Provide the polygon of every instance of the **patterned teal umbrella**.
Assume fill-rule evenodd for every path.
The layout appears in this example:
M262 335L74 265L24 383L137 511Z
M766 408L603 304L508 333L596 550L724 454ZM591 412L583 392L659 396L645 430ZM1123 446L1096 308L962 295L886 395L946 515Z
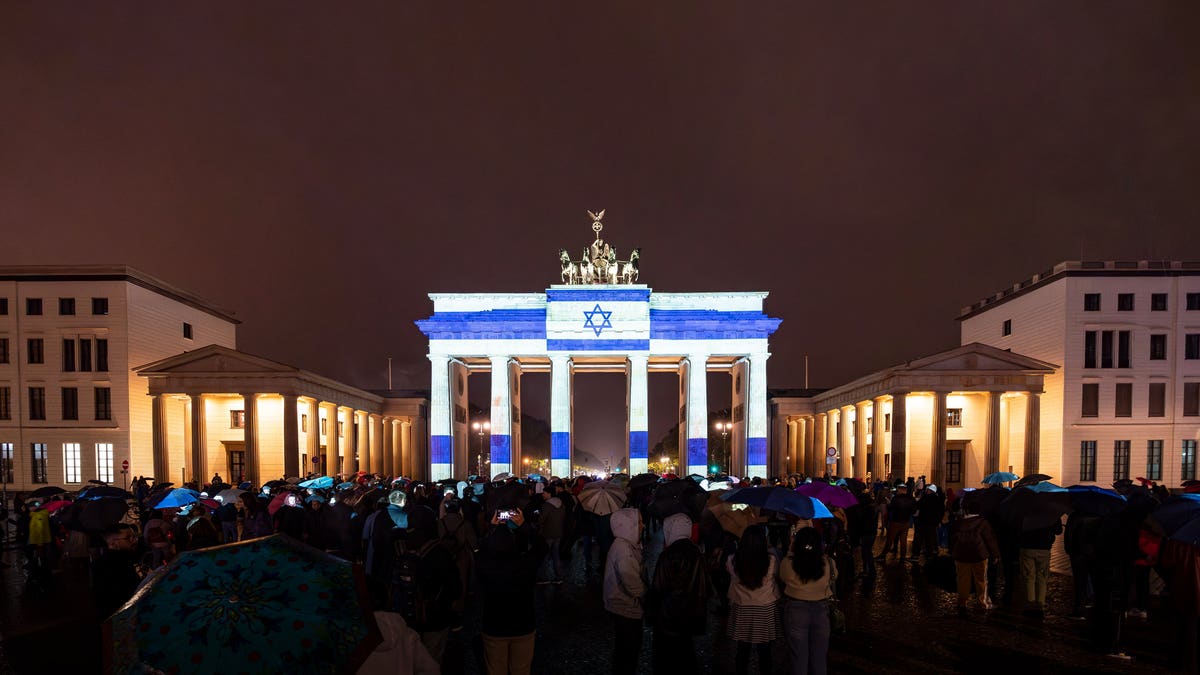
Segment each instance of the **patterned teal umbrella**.
M282 534L228 545L186 552L157 571L129 602L105 622L105 672L138 672L144 665L168 673L325 673L354 672L381 641L360 568Z

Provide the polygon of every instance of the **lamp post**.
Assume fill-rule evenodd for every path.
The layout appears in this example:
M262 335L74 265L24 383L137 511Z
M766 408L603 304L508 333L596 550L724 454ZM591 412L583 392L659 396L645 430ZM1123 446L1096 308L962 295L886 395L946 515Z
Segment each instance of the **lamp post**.
M483 442L484 435L490 430L490 423L486 421L484 422L474 422L472 426L478 436L479 442L477 458L477 468L476 475L482 475L482 470L483 462L482 458Z
M730 422L719 421L715 426L717 430L721 432L722 438L722 455L723 465L727 474L729 472L728 451L728 445L727 441L729 433L734 425Z

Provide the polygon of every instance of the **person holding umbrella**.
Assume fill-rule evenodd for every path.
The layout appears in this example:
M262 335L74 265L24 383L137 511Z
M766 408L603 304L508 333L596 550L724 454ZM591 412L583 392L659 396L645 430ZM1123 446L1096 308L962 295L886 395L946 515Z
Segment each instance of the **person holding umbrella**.
M993 605L988 594L987 569L989 559L995 560L1001 556L996 538L988 521L979 515L980 506L976 501L965 504L965 515L953 523L950 538L951 555L955 562L957 582L957 609L960 616L964 616L973 581L980 605L985 609L991 609Z

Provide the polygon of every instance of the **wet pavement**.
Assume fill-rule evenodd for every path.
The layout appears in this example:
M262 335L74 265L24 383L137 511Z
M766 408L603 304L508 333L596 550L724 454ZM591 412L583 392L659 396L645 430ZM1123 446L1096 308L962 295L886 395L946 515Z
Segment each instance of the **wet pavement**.
M1040 622L1013 611L972 609L967 619L957 617L953 595L925 583L924 575L910 565L897 563L882 568L875 584L859 581L840 603L847 616L848 634L832 638L829 661L830 673L1016 673L1171 673L1170 652L1175 642L1175 627L1157 597L1150 603L1150 620L1126 622L1125 648L1136 660L1122 663L1089 650L1085 623L1067 619L1071 592L1070 577L1051 575L1047 617ZM6 551L1 559L13 565L0 570L3 592L0 602L0 674L100 672L98 624L91 606L87 577L82 571L59 570L45 589L27 581L19 552ZM566 584L536 587L539 624L534 666L536 673L608 673L613 630L602 607L598 572L585 579L583 562L577 545ZM479 607L473 606L462 631L451 633L445 664L446 673L482 673L477 633ZM732 644L724 636L724 618L714 604L708 633L694 642L703 673L732 673ZM775 672L786 672L787 654L782 639L775 644ZM650 672L651 633L646 631L642 656L642 672ZM656 539L646 545L647 564L651 570L662 543Z

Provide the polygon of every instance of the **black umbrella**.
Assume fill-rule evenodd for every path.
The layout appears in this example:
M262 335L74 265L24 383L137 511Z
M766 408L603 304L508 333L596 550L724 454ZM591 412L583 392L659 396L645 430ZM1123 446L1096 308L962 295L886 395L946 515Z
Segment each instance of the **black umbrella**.
M35 490L30 493L30 497L41 498L53 496L68 492L65 489L54 486L45 486Z
M1054 477L1044 474L1036 473L1034 474L1028 475L1022 478L1014 484L1014 488L1022 487L1035 484L1041 482L1050 480Z
M109 497L99 499L80 502L82 509L78 517L79 526L85 530L96 532L103 531L106 527L119 523L129 510L128 504L123 498Z
M1071 511L1070 493L1064 489L1052 492L1038 492L1027 487L1014 489L1010 495L999 506L996 513L1015 527L1025 531L1049 527L1060 521L1062 516Z
M630 479L628 486L629 490L637 489L642 487L656 484L659 480L659 476L653 473L642 473Z
M106 485L86 488L78 494L78 499L89 499L103 497L131 498L132 496L129 492L119 487Z
M707 501L707 494L697 483L689 478L683 478L670 481L658 486L649 509L651 513L661 518L678 513L684 513L688 515L695 521L699 516Z
M528 489L525 485L515 481L503 483L491 483L485 491L486 505L489 517L491 513L497 510L517 508L524 510L528 503L529 499Z
M1010 494L1010 490L998 485L993 485L987 488L974 490L965 493L961 498L964 509L970 504L977 504L979 508L979 514L984 516L992 514Z

